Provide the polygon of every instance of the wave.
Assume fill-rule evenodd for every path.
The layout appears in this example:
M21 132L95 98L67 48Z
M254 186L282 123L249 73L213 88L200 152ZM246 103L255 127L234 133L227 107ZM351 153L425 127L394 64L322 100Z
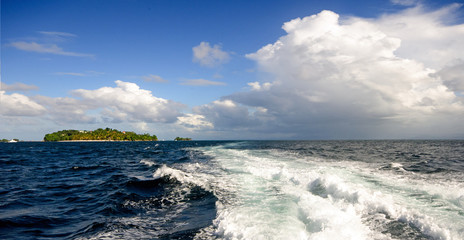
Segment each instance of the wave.
M99 223L94 223L83 230L82 236L77 239L168 239L192 239L200 230L212 225L212 221L215 217L215 204L217 200L214 194L206 189L207 183L204 181L194 179L190 174L181 170L163 165L156 170L151 179L140 179L135 177L130 179L125 185L126 189L129 191L123 202L119 205L119 209L123 209L127 216L114 218L112 221L107 221Z
M163 165L154 172L153 177L155 179L166 177L170 179L174 179L182 183L195 185L203 188L206 190L211 190L209 183L210 176L206 174L202 174L198 171L196 171L200 166L198 163L196 164L185 164L184 167L189 169L190 171L195 173L195 175L191 173L177 169L166 166L168 165Z
M418 149L416 143L378 146L380 142L357 142L252 141L248 142L206 142L202 144L161 142L157 146L152 143L137 143L85 144L62 144L55 150L56 144L35 144L46 152L42 155L31 152L29 161L18 161L17 165L3 164L9 175L2 176L4 201L1 205L0 239L21 238L118 239L418 239L461 239L464 234L464 175L462 163L462 147L450 154L442 149L429 150L427 143ZM11 159L21 159L21 152ZM89 152L97 154L88 160ZM56 161L49 161L51 156L56 156ZM450 144L449 150L453 151L454 145ZM73 154L80 150L84 154Z
M382 171L366 163L324 161L323 159L288 154L284 151L266 150L248 150L215 147L203 149L206 153L214 156L216 165L211 166L222 170L210 182L212 189L221 187L222 191L213 191L218 195L217 216L214 222L214 234L227 239L365 239L404 239L408 238L423 239L458 239L464 234L464 226L462 200L464 195L462 185L456 182L451 187L457 191L451 194L444 191L441 184L428 182L416 177L417 174L399 174ZM159 171L167 172L178 179L184 179L189 182L198 180L193 172L188 174L166 169ZM403 172L399 163L391 163L390 168ZM224 200L231 197L235 199Z
M146 165L150 167L154 166L155 165L157 164L152 161L145 159L143 159L139 162Z

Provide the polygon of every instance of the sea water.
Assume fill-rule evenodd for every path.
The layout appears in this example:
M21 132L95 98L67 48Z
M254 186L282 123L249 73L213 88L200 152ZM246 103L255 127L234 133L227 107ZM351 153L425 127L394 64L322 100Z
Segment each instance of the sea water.
M200 141L178 142L106 142L12 143L0 144L0 239L464 239L464 141L389 141Z

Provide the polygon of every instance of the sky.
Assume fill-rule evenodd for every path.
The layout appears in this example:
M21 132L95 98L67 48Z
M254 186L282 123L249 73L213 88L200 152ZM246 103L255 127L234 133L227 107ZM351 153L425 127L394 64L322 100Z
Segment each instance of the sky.
M265 1L133 0L1 0L1 75L0 98L0 139L42 140L45 134L65 129L91 130L105 127L157 135L160 140L171 140L178 136L199 140L288 139L464 139L464 1L398 0L345 1L341 0L269 0Z

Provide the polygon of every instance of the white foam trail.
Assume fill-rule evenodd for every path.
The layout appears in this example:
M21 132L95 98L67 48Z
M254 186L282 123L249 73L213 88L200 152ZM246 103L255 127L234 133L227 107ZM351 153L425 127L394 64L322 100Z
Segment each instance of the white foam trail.
M406 172L407 171L403 168L404 166L400 163L392 162L391 164L390 162L390 167L395 170L398 171ZM415 174L412 172L410 172L410 174Z
M201 167L198 163L194 164L185 164L182 166L185 170L176 169L163 165L154 172L153 177L156 179L163 177L167 177L171 179L175 179L180 182L186 184L190 184L198 186L208 191L211 191L211 187L210 182L212 176L201 172L202 171L198 169Z
M215 147L203 149L214 158L212 168L220 169L208 179L209 186L215 193L219 200L217 206L218 215L214 222L214 234L227 239L391 239L387 227L388 223L395 221L415 226L422 234L437 239L461 239L464 233L464 219L459 213L463 214L463 184L458 182L447 184L455 191L451 193L444 191L443 182L435 182L425 181L416 174L397 174L381 170L366 163L351 162L332 162L319 159L300 159L282 152L266 150L237 150ZM187 174L164 168L159 171L172 175L183 181L198 181L194 172ZM393 163L392 168L403 168L400 164ZM443 207L436 207L435 204L443 204ZM222 191L214 191L221 186ZM436 200L425 199L432 197ZM424 199L414 195L421 195Z

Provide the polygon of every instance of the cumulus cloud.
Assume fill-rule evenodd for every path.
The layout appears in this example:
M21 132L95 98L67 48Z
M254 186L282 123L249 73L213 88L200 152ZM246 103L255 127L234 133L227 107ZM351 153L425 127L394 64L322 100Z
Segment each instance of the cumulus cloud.
M61 97L55 98L44 96L35 96L34 99L39 103L47 108L47 119L51 120L59 124L63 125L71 123L97 123L97 117L88 115L87 111L93 108L77 99L66 97Z
M9 95L4 91L0 91L0 104L1 102L0 114L3 116L36 116L43 115L46 111L45 107L39 104L28 97L24 95L16 93Z
M178 122L176 123L185 127L189 130L191 131L196 130L201 130L210 129L214 128L214 125L206 120L205 116L197 114L186 114L183 116L178 117Z
M14 83L10 85L2 82L0 84L0 89L7 92L16 91L27 91L36 90L40 89L38 87L34 85L30 85L22 83Z
M274 43L267 45L246 57L257 61L259 70L274 78L269 81L249 83L250 91L235 93L220 100L194 109L196 113L204 116L218 129L238 129L247 127L251 132L259 129L263 131L286 134L300 138L337 138L420 137L464 136L464 130L459 122L464 116L464 104L452 89L460 89L462 76L459 68L449 67L440 72L433 68L443 66L433 61L427 62L422 59L425 55L416 54L409 50L410 45L403 46L403 37L407 43L412 36L396 34L385 27L390 24L388 15L378 19L351 18L341 21L338 14L330 11L324 11L318 14L292 20L284 24L283 28L287 33ZM444 39L437 42L435 36L428 36L430 43L423 39L423 46L429 46L427 56L432 57L435 51L444 62L463 57L463 50L453 53L441 44ZM424 18L428 18L429 13L416 12L416 16L406 10L403 14L390 15L391 18L407 16L407 25ZM460 25L446 26L437 24L431 31L447 32L444 37L454 44L455 36L448 35L447 30L439 31L440 28L460 29Z
M395 55L402 58L412 59L424 64L425 67L438 70L459 60L464 60L464 45L460 39L464 39L464 24L456 24L462 9L462 4L452 4L436 10L427 11L425 6L419 5L396 13L384 15L377 19L368 19L364 20L378 27L378 29L390 37L401 39L401 44L395 51ZM354 22L361 21L362 19L352 18L347 22Z
M146 132L150 130L150 129L147 123L145 122L135 122L137 123L133 123L132 126L136 129L141 130L139 131L144 131Z
M186 107L182 104L161 98L158 98L152 95L151 91L142 89L135 83L125 82L118 80L115 87L104 87L94 90L90 90L80 89L72 91L73 95L80 98L80 102L89 107L95 109L103 108L101 113L107 120L119 122L126 121L132 122L141 121L149 123L157 122L170 123L177 121L177 117L181 116L180 109Z
M181 85L199 86L215 86L226 85L226 83L217 81L213 81L204 79L188 79L190 80L186 80L182 82L181 81Z
M436 76L441 78L446 86L453 91L458 92L459 92L464 95L464 60L460 60L454 63L453 63L448 66L446 66L436 73Z
M261 84L260 82L251 82L247 84L252 88L250 89L256 91L265 90L269 90L272 85L272 83L266 82Z
M28 97L24 95L15 93L10 95L1 89L0 94L0 99L1 107L0 112L3 118L8 117L29 117L40 116L44 119L50 120L61 125L71 124L92 124L101 122L114 123L129 123L134 127L140 130L149 130L148 123L174 123L178 122L178 117L182 117L181 109L185 108L184 104L179 103L153 96L151 91L142 89L134 83L120 81L118 80L115 87L104 87L94 90L78 89L71 92L74 97L54 97L40 96ZM190 122L186 120L183 122Z
M214 45L212 48L208 42L201 42L199 45L192 48L193 52L193 61L198 63L203 66L212 67L225 63L229 61L230 55L226 52L221 50L221 46L219 45Z
M251 112L249 107L240 104L229 99L223 99L214 101L212 103L199 106L193 108L194 113L198 115L203 116L205 121L211 123L211 126L214 126L215 130L232 130L252 128L257 127L258 124L263 123L259 121L259 117L256 113L258 112Z

